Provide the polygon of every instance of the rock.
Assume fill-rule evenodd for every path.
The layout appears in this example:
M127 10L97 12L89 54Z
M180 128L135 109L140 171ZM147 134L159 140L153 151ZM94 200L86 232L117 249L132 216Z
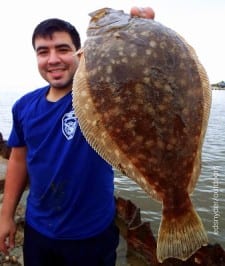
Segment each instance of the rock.
M15 241L15 249L14 247L11 251L10 249L9 255L6 256L1 253L0 254L0 265L9 266L22 266L23 264L23 256L22 252L23 238L24 218L24 214L25 210L23 205L21 204L19 204L17 208L16 213L17 231Z
M10 154L11 150L7 145L7 141L3 139L3 136L1 132L0 135L0 154L3 158L8 159Z
M219 244L211 245L210 244L206 246L201 248L191 256L188 260L184 261L172 258L167 259L162 263L158 263L156 256L156 241L151 230L150 223L147 222L143 223L140 216L140 210L129 200L124 199L120 197L116 199L117 211L117 219L120 219L117 223L123 236L127 240L128 254L130 252L141 258L145 263L146 265L153 266L225 266L225 251Z

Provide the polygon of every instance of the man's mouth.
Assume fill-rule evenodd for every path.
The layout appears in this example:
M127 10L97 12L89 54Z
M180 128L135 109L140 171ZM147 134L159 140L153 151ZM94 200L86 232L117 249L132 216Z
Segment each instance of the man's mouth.
M60 76L61 78L62 73L63 75L64 69L60 68L56 68L58 69L49 69L48 71L51 75L51 76L55 77L55 78Z

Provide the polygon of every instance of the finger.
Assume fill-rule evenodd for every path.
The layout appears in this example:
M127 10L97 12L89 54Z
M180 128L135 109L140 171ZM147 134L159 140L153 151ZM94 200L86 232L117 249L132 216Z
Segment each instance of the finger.
M155 14L154 10L150 7L141 8L139 7L132 7L130 11L131 16L136 16L144 18L153 19L154 19L155 15Z
M140 10L138 7L132 7L130 11L131 16L139 16Z
M10 233L9 238L9 246L10 248L14 248L15 246L15 233Z
M150 7L145 7L143 12L145 13L145 17L150 19L154 19L155 18L155 14L154 10Z
M1 242L0 245L0 252L2 252L6 255L8 255L9 251L8 253L8 247L5 242Z

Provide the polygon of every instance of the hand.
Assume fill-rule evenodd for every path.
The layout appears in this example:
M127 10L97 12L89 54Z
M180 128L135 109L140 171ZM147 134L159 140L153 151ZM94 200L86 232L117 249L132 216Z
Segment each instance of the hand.
M8 220L3 217L1 217L0 235L0 251L4 253L6 256L8 253L8 249L10 248L14 248L15 244L16 225L16 224L13 219Z
M141 8L139 7L132 7L130 11L131 16L136 16L144 18L153 19L154 19L155 15L155 14L154 10L150 7Z

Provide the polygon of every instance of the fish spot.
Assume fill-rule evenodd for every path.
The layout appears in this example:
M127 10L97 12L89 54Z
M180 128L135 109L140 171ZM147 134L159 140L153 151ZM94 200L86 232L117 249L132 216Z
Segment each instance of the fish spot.
M177 141L176 142L176 138L171 138L170 137L169 142L171 145L175 145Z
M139 143L143 142L143 138L144 140L143 136L139 135L137 136L136 136L135 140Z
M186 86L187 84L185 80L183 79L180 80L180 85L182 86Z
M111 74L112 72L112 66L108 65L106 69L107 74Z
M121 37L119 33L117 32L115 32L114 35L115 38L120 38Z
M137 55L137 53L135 52L133 52L129 55L132 57L136 57Z
M149 75L151 72L150 68L145 68L143 71L144 76L145 75Z
M85 90L81 91L80 96L85 97L87 97L87 91L83 91Z
M167 120L165 117L161 117L160 120L161 124L165 124Z
M133 165L129 163L128 163L127 167L130 169L133 169Z
M97 124L97 120L93 120L91 124L93 125L91 126L96 126ZM88 120L87 123L90 123L92 121Z
M130 110L135 111L136 111L140 108L137 107L139 106L134 104L130 106Z
M150 82L150 78L149 77L145 77L143 80L144 83L149 84Z
M174 146L170 144L167 144L166 147L167 150L170 151L172 150Z
M187 116L189 113L188 109L186 108L185 107L182 111L182 115L183 114Z
M89 72L91 76L95 76L97 74L97 70L95 68Z
M115 59L111 59L110 62L110 63L114 65L116 62L116 60Z
M116 150L115 148L114 153L116 156L117 157L121 156L120 155L120 152L117 148Z
M148 37L149 36L149 32L148 31L145 31L141 32L142 37L143 36L147 36Z
M166 105L161 105L163 104L159 105L158 104L158 109L161 111L167 110L165 109L167 108Z
M167 45L165 41L164 42L160 42L159 46L161 46L159 47L163 49L167 48Z
M118 52L119 56L124 56L124 51L122 50L123 51L119 51L119 54Z
M146 51L146 55L151 55L152 54L152 50L148 49Z
M158 140L157 142L157 146L161 149L164 149L165 145L163 142L163 141Z
M149 44L150 46L150 47L154 48L158 45L157 44L156 42L152 40L152 42L151 40Z
M107 76L105 81L107 82L105 83L110 83L111 81L111 77L109 76ZM109 73L108 72L108 74L109 74Z
M129 121L124 124L124 128L127 129L135 128L133 127L135 126L133 121L131 121L133 120Z
M84 107L87 111L90 107L90 105L86 103L84 106Z
M121 60L121 62L125 63L126 65L128 62L128 61L127 57L123 57Z
M157 158L152 157L148 159L149 163L155 165L158 163L158 162Z
M114 100L114 102L117 103L121 102L122 98L121 100L121 97L117 96L119 97L115 97Z
M98 65L97 69L100 73L102 70L102 66L100 65Z
M169 84L165 84L164 86L164 90L168 92L172 93L172 90L170 85Z
M154 141L153 140L149 140L145 142L145 146L148 148L150 148L154 146Z

